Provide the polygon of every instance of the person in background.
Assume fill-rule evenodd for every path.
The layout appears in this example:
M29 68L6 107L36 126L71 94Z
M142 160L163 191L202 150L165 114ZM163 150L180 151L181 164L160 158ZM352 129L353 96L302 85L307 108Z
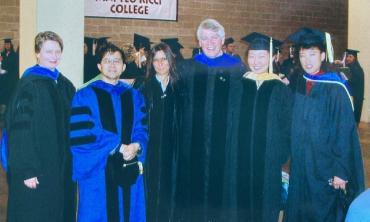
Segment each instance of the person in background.
M228 54L232 56L241 60L240 56L237 54L236 53L236 47L234 39L231 37L227 38L226 38L223 45L223 49L224 53Z
M101 79L92 82L77 92L73 99L70 122L71 130L70 136L73 161L73 179L78 183L79 195L77 218L79 222L102 221L130 221L141 222L145 221L145 206L143 172L143 164L145 160L147 143L148 139L146 111L143 94L118 79L125 68L124 52L112 43L108 43L98 51L98 67L101 73Z
M0 57L0 127L2 127L7 104L8 104L9 100L15 89L17 82L19 78L18 58L19 58L18 54L14 51L13 44L10 38L4 38L4 48L2 52L1 50Z
M272 221L278 221L282 201L281 197L282 179L281 173L283 164L287 161L290 148L290 133L292 98L291 92L278 75L274 74L273 66L271 60L274 60L276 55L276 47L282 43L274 38L271 43L273 51L270 55L270 37L259 33L254 32L242 38L249 43L247 55L247 63L251 71L245 73L242 80L242 88L239 123L239 136L237 164L237 200L238 219L234 221L263 221L267 222Z
M173 221L175 201L174 197L176 185L176 173L178 161L179 145L179 139L181 127L180 122L181 112L182 108L181 103L181 86L176 68L175 58L169 46L164 43L159 43L153 47L149 53L146 79L142 88L142 91L145 96L146 106L148 110L149 120L149 142L145 166L145 170L147 214L147 221L154 222L169 221Z
M53 221L58 222L75 221L75 187L71 175L71 155L69 151L69 129L70 103L75 92L75 88L69 80L61 74L57 67L59 65L63 50L63 42L59 35L50 31L37 33L34 46L37 59L37 65L28 68L23 74L12 98L9 103L6 115L6 127L8 138L8 150L9 154L8 167L9 188L8 207L8 213L7 217L9 222L28 221L38 222L43 221Z
M300 65L305 72L297 81L297 88L294 94L294 102L292 119L291 142L291 161L288 203L285 218L285 222L308 221L344 221L346 209L342 207L341 199L353 199L364 190L364 175L360 144L355 121L353 115L351 100L346 81L335 71L329 69L324 61L326 57L326 46L330 46L330 42L325 40L325 34L319 30L308 28L302 28L287 38L295 42L298 52Z
M365 85L364 76L364 72L358 60L357 54L360 52L357 50L350 49L346 49L346 55L345 62L348 67L349 67L350 71L349 85L352 91L354 110L355 122L356 120L357 126L358 125L361 119L362 108L363 104L364 96L364 83Z
M96 45L96 39L91 37L84 37L84 83L88 82L89 81L95 77L99 72L97 70L97 66L95 57L95 53L93 50L95 49L94 45Z
M174 221L233 221L230 215L232 213L236 198L235 177L236 142L235 138L236 128L238 123L235 104L239 97L237 93L242 75L245 71L245 67L240 60L227 54L222 51L225 35L224 27L217 21L213 19L206 19L200 23L197 32L197 36L202 52L189 60L185 60L178 64L180 76L184 81L185 88L184 93L184 105L182 121L181 147L179 157L176 204L176 217Z

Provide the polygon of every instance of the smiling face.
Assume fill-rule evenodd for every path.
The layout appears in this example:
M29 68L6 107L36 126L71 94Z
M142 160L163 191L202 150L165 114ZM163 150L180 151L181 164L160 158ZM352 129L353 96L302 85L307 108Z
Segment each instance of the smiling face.
M210 58L215 58L221 55L222 55L222 47L224 42L224 38L221 38L217 32L211 30L205 29L203 29L200 34L199 39L199 44L203 51L206 56Z
M102 80L105 82L112 84L116 84L118 81L120 76L125 69L125 65L123 62L121 53L117 51L115 52L107 52L102 59L100 63L98 66L99 69L102 74Z
M52 70L56 70L54 69L59 65L62 53L62 50L59 43L56 41L50 40L46 40L42 45L40 50L36 55L36 56L38 60L38 64L42 67Z
M269 51L265 50L249 50L248 53L247 62L248 60L248 65L253 72L257 74L266 73L268 72L269 62Z
M170 68L168 60L165 54L162 50L156 52L154 57L153 60L153 66L157 74L162 76L163 75L167 75L169 74L169 70Z
M325 52L321 52L318 47L312 47L307 49L301 48L299 53L299 57L301 65L305 72L312 75L316 74L320 71L322 62L324 61L325 57Z

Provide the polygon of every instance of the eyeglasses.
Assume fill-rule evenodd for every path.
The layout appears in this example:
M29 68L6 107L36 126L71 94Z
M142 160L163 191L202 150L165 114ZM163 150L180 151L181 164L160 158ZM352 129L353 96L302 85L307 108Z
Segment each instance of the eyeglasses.
M163 62L167 61L167 58L165 57L161 58L155 58L154 57L153 62L159 63L157 62Z
M103 59L102 62L102 64L111 64L115 65L122 64L122 59Z

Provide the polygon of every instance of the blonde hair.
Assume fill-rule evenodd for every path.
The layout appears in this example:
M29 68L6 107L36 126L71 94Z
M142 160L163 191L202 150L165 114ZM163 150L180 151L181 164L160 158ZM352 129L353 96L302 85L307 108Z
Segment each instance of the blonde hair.
M59 44L62 51L63 51L63 41L59 35L51 31L44 31L46 32L41 32L36 35L35 40L34 46L35 48L35 53L39 53L42 47L43 43L47 41L48 40L55 41Z

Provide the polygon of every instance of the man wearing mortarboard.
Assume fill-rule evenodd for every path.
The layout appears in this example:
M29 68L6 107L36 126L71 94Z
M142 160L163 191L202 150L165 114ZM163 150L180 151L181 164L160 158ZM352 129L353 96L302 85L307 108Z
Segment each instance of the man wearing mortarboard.
M236 199L235 176L236 143L234 131L238 123L236 112L236 103L240 97L238 91L241 78L246 69L241 61L223 52L222 48L225 37L224 27L217 21L213 19L206 19L200 23L197 32L197 36L202 52L191 59L180 62L177 67L185 85L184 106L182 120L182 142L178 162L178 173L175 217L174 221L234 221L230 217Z
M308 28L302 28L287 38L295 42L299 57L299 63L304 73L298 77L296 90L294 94L294 102L292 114L291 146L291 159L288 203L285 218L285 222L338 221L345 221L346 207L364 188L364 176L360 144L349 91L346 80L335 70L331 70L326 64L326 57L331 64L333 60L333 53L329 34L316 29Z
M346 64L349 68L351 73L350 77L348 81L352 91L354 110L355 120L357 124L358 125L361 119L361 115L363 102L364 98L364 72L358 60L357 54L360 52L357 50L350 49L346 49L346 55L345 62Z
M14 50L12 42L10 38L4 38L4 48L0 55L0 65L1 63L0 70L0 106L3 108L0 108L0 116L2 112L2 110L5 111L5 107L7 104L19 78L18 75L18 55Z
M245 41L249 44L247 52L247 64L251 71L245 73L241 81L242 87L238 136L237 165L236 169L237 173L237 205L238 217L236 221L248 221L261 222L278 221L282 201L281 194L281 173L282 165L287 161L288 157L290 142L290 134L291 112L292 97L290 89L285 85L278 75L274 74L273 65L277 51L277 47L283 43L261 33L253 32L241 39Z

